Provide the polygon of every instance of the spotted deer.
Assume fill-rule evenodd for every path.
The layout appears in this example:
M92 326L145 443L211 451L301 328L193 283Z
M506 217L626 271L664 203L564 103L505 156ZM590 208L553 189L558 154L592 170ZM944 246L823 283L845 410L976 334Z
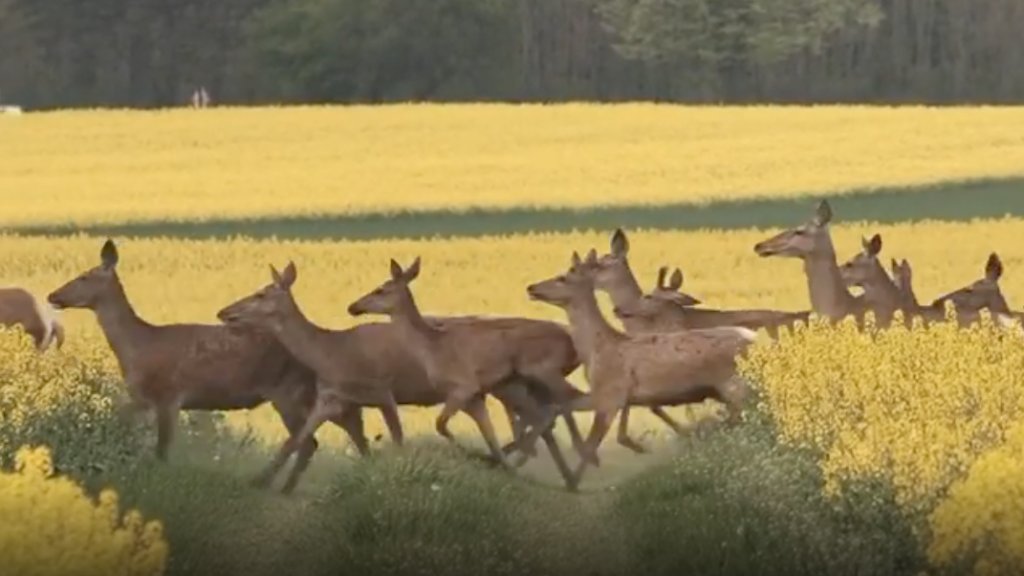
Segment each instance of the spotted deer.
M325 329L311 322L301 310L291 290L297 278L297 267L290 261L281 273L271 265L271 283L223 308L217 316L225 325L268 330L296 358L315 372L317 390L315 406L301 430L288 439L263 474L271 479L292 453L316 433L325 422L330 421L344 429L362 454L369 453L361 413L363 407L376 406L381 408L393 440L400 445L402 441L402 429L395 407L399 405L432 406L445 401L444 392L432 385L422 365L407 347L395 325L388 323L368 323L341 330ZM513 374L508 374L505 383L490 390L509 412L521 416L526 423L543 420L541 402L534 399L529 390L530 382ZM551 432L547 430L541 435L568 484L572 474ZM472 323L474 318L427 319L432 326L447 326Z
M538 383L550 401L551 410L547 410L541 423L535 424L520 442L528 443L539 434L547 432L560 412L571 431L575 424L568 404L583 395L564 378L579 362L573 342L567 331L557 323L523 318L488 318L433 324L422 316L409 285L419 276L420 260L418 256L406 270L392 259L390 265L390 278L351 304L348 309L350 315L379 314L388 316L404 345L423 367L431 384L444 394L445 400L435 423L436 430L444 438L454 441L447 422L460 410L466 413L475 421L495 461L507 466L503 450L499 447L484 400L486 394L491 393L515 375Z
M53 345L55 349L59 349L63 346L65 332L63 326L57 318L56 312L49 303L41 301L25 289L18 287L5 287L0 289L0 326L12 327L19 326L33 341L37 349L41 352L47 350Z
M47 300L57 308L89 309L93 311L120 367L129 399L126 411L129 415L149 410L155 413L157 430L156 457L165 462L180 410L210 411L248 409L270 402L290 432L295 434L302 427L315 399L315 382L313 373L294 358L269 333L232 330L224 326L188 323L156 325L139 318L131 304L117 272L118 252L114 241L108 240L102 246L99 265L85 271L50 294ZM316 440L311 438L302 445L283 490L288 493L294 488L317 448ZM257 477L254 482L260 485L264 479Z
M740 327L713 328L666 333L628 334L615 329L600 312L595 293L595 252L591 249L584 263L574 251L570 268L566 273L529 285L527 291L530 298L564 309L568 317L573 340L584 358L584 372L590 384L591 394L574 402L574 410L594 410L593 425L585 442L585 450L593 457L617 414L629 405L652 406L668 406L698 403L710 398L724 402L728 408L730 425L736 423L750 390L736 375L736 358L757 336L753 331ZM589 459L583 459L576 471L577 481L581 478Z

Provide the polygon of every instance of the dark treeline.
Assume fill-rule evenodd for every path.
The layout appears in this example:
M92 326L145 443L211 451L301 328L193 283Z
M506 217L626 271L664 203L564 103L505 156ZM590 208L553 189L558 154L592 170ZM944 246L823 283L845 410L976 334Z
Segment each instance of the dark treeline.
M0 0L0 100L35 108L74 106L160 106L184 104L197 86L205 86L216 103L309 102L381 102L403 100L501 100L526 101L597 100L649 100L699 102L776 102L999 103L1024 100L1024 43L1016 41L1024 25L1024 2L1017 0L87 0Z

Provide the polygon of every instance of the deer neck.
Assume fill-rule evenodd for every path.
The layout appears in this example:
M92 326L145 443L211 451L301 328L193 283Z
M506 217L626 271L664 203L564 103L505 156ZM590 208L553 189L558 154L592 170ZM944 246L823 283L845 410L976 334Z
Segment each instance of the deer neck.
M94 308L97 319L103 333L120 366L122 374L126 374L134 364L141 348L145 346L146 341L152 326L139 318L128 299L119 278L115 274L112 288L101 297Z
M275 323L271 329L280 344L296 359L301 363L319 373L323 373L328 370L331 364L331 354L324 352L325 348L320 345L324 336L331 332L318 326L309 320L298 305L293 296L289 294L282 309L279 322Z
M586 290L574 297L567 308L571 336L575 347L585 358L590 358L604 345L617 339L621 335L605 318L599 308L595 294L593 290Z
M609 295L614 305L619 306L624 306L631 305L641 298L643 293L641 288L630 268L626 264L622 272L618 273L606 286L602 287Z
M804 267L812 309L816 313L834 319L840 318L853 311L855 307L855 300L846 287L837 264L834 251L829 244L829 249L809 255L804 258Z
M1007 302L1000 291L989 305L989 309L993 314L997 313L1009 315L1012 315Z
M874 262L869 272L868 281L864 283L864 293L866 301L874 307L882 307L890 310L894 310L901 307L902 299L902 295L899 289L887 274L878 262Z
M406 291L390 315L391 321L395 326L401 339L412 352L423 361L429 358L435 349L440 338L442 331L428 323L423 317L410 290Z

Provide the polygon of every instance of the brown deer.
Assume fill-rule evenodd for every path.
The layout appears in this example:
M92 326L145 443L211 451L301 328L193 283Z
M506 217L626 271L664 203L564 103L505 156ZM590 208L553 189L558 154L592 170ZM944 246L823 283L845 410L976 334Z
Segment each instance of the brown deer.
M269 401L291 433L297 432L305 421L315 399L314 374L294 359L270 334L232 330L220 325L190 324L154 325L140 318L130 304L116 269L119 258L115 244L108 239L100 251L100 265L84 272L49 295L48 301L57 308L79 308L93 310L120 367L129 398L127 412L131 414L151 410L155 412L157 429L156 458L165 462L180 410L226 410L251 409ZM317 448L317 442L311 438L302 445L283 491L291 492ZM264 485L266 480L258 476L253 482Z
M447 440L455 441L446 424L459 410L467 413L476 423L494 458L504 466L508 465L499 446L484 402L485 396L514 376L524 377L543 386L555 409L546 414L542 424L536 424L521 442L529 444L539 434L550 428L558 411L562 414L571 430L574 425L569 403L583 394L564 379L579 363L572 339L563 327L552 322L519 318L480 318L440 324L428 322L421 314L409 286L418 276L421 262L419 257L405 270L393 259L390 264L391 278L352 303L348 309L350 315L379 314L388 315L405 346L424 368L430 382L445 394L444 404L435 422L436 431Z
M863 326L864 315L870 308L866 300L856 297L850 293L842 277L828 226L833 216L828 200L821 200L814 216L804 224L782 232L755 245L754 250L760 257L788 257L802 259L812 309L814 313L836 322L848 316L855 316L859 326Z
M46 350L53 344L56 350L62 347L64 340L64 328L57 318L54 309L47 303L41 301L28 291L19 287L0 288L0 326L14 327L19 326L31 337L37 349L41 352Z
M387 323L368 323L341 330L324 329L314 324L304 315L293 296L292 288L297 278L297 269L291 261L281 273L271 266L272 283L218 311L218 318L227 325L270 331L286 349L317 374L317 401L303 428L283 445L264 474L272 478L291 454L329 420L345 429L362 454L369 453L360 410L365 406L383 406L390 433L397 444L401 444L402 430L396 413L391 413L391 405L433 406L446 400L443 391L432 386L423 367L405 345L395 325ZM519 416L526 423L543 418L541 406L530 394L527 383L509 375L507 383L490 390L509 413ZM571 484L572 475L551 432L547 430L541 434L567 483ZM431 324L443 326L471 322L468 318L450 318L442 320L430 319Z
M527 291L531 298L566 310L573 339L584 358L584 367L591 391L590 395L574 402L574 409L595 411L593 425L585 442L585 450L593 457L617 413L628 405L665 406L698 403L710 398L724 402L728 408L730 425L737 422L749 390L736 376L736 357L756 338L756 333L741 327L716 328L668 333L631 335L615 329L600 312L595 293L595 273L596 253L591 249L584 263L574 251L571 266L566 273L528 286ZM576 473L578 481L590 459L581 461Z
M862 251L840 266L840 272L843 280L847 286L860 288L864 291L862 300L875 315L876 325L882 328L889 327L892 323L896 311L901 310L908 325L911 319L910 314L917 310L904 304L905 298L898 285L888 275L878 258L882 248L882 236L876 233L870 240L861 237Z
M625 323L629 321L635 328L634 333L664 332L732 326L744 327L755 331L762 328L773 338L777 338L779 329L783 327L791 327L798 321L807 321L810 312L791 312L762 309L725 310L701 308L687 304L687 295L679 291L683 283L683 274L679 267L675 269L666 283L669 268L664 266L659 269L657 284L653 290L630 303L614 306L613 313Z
M913 282L912 269L908 261L905 258L898 262L894 257L891 261L891 269L892 279L900 294L901 308L915 310L921 306L913 287Z

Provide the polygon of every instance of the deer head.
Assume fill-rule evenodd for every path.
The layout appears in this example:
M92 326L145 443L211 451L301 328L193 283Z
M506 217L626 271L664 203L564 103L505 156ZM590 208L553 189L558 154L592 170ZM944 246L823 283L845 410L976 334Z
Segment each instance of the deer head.
M390 270L391 278L354 302L348 308L349 315L358 316L365 314L377 314L390 315L396 312L402 304L412 298L409 284L418 277L420 270L420 258L418 255L412 264L404 270L393 258L390 262Z
M66 308L80 308L93 309L112 293L121 289L116 272L116 267L119 258L116 246L112 240L108 239L103 245L100 252L100 264L87 270L48 295L48 300L50 304L59 309Z
M999 286L998 282L1003 273L1003 266L997 254L993 252L988 258L982 278L962 288L949 293L936 299L931 306L935 308L944 308L946 301L952 302L958 311L977 311L987 307L991 312L1009 313L1009 308Z
M913 289L912 269L908 261L905 258L898 262L894 259L891 259L891 270L893 281L899 290L905 302L911 305L917 305L918 301Z
M811 256L831 253L833 250L827 227L832 218L832 211L827 200L822 200L819 205L814 216L807 222L797 227L782 232L755 245L754 250L761 257L779 256L805 259Z
M680 308L695 306L701 303L698 299L680 291L683 281L683 272L677 267L667 281L668 271L668 266L662 266L659 271L656 287L652 291L633 302L614 307L613 312L619 319L634 318L654 318Z
M882 239L880 234L876 234L869 240L862 237L862 251L858 253L848 261L839 267L844 283L848 286L862 287L871 280L872 276L882 269L878 259L878 255L882 248Z
M567 308L575 299L588 293L592 294L595 286L593 277L596 273L597 267L597 258L596 253L592 248L585 259L581 259L578 253L574 251L572 255L569 270L565 273L527 286L527 292L531 300L543 302L562 308Z
M293 262L289 262L282 272L278 272L274 265L270 265L271 283L251 294L225 307L217 313L218 319L228 326L266 328L279 331L283 323L283 319L288 311L296 309L291 289L297 277L297 271Z

